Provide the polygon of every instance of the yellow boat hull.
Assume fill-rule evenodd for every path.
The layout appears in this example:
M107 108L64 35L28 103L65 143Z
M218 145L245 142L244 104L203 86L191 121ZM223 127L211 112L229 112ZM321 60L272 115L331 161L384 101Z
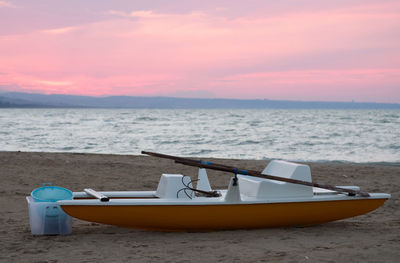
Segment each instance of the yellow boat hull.
M272 203L250 204L223 204L201 205L61 205L62 209L71 216L87 221L139 229L170 231L204 231L228 229L243 229L277 227L314 225L361 215L374 210L382 205L387 199L358 199L354 200L317 201L303 202Z

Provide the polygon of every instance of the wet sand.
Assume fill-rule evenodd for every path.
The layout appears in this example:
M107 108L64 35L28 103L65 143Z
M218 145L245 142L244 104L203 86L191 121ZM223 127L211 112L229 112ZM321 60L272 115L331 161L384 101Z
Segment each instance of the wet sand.
M57 153L0 152L0 214L0 262L201 262L398 262L400 255L400 166L329 163L310 163L314 181L338 185L359 185L363 191L391 193L392 198L376 211L362 216L310 227L301 227L195 233L177 233L151 232L97 224L74 219L72 234L64 236L32 236L30 232L27 204L25 198L34 189L47 182L76 191L81 191L85 188L114 191L121 190L155 190L161 173L181 173L195 178L197 172L196 168L175 164L171 161L152 157L138 156ZM266 165L268 161L250 160L226 160L218 159L218 162L261 171ZM226 188L231 175L213 171L207 171L213 188ZM189 219L191 215L183 215Z

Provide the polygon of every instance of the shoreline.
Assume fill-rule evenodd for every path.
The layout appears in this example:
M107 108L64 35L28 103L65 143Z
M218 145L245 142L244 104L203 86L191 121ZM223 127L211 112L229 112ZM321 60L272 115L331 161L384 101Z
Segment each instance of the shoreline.
M297 160L277 158L259 159L248 159L244 158L238 159L239 158L217 157L209 157L189 156L177 155L177 156L186 158L197 159L201 159L210 160L208 159L216 160L251 161L258 161L262 162L263 161L268 162L272 160L283 160L287 161L308 164L332 164L355 165L372 165L372 166L376 165L400 167L400 161L392 162L376 161L378 162L355 162L343 160ZM79 152L70 152L56 151L52 152L46 151L42 152L38 151L14 151L0 150L0 153L21 153L44 154L42 153L51 154L61 154L84 155L89 155L112 156L122 156L143 157L148 155L139 154L117 153L111 153Z
M169 233L144 231L97 224L74 219L71 236L32 236L30 232L28 210L25 198L34 189L47 182L78 192L89 187L99 191L138 190L155 190L162 173L181 173L194 178L197 174L197 168L174 164L174 161L139 155L122 155L79 153L17 152L2 152L0 154L0 192L1 218L0 231L3 240L0 249L0 262L63 262L67 257L70 261L83 262L94 262L102 260L117 262L135 261L140 262L195 262L199 260L227 262L261 262L265 261L282 262L337 262L355 258L359 261L374 262L396 262L400 256L400 201L400 167L387 165L328 163L309 163L314 181L337 185L359 185L363 191L388 193L393 196L383 206L368 214L344 220L308 227L279 228L198 233ZM261 171L269 161L266 160L220 159L204 158L208 160L217 160L221 163ZM212 188L226 188L231 174L207 170ZM190 215L181 215L187 217L190 221Z

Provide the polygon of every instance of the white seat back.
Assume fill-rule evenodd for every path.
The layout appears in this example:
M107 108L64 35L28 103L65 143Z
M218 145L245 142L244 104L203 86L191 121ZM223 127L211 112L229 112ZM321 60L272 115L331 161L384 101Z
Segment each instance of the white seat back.
M307 197L311 197L313 193L312 187L303 185L295 184L249 176L240 175L239 178L240 190L242 194L250 197L274 199L279 198ZM262 172L264 174L310 182L312 181L310 169L308 165L298 164L284 161L272 160Z
M183 175L181 174L162 174L155 195L160 198L172 199L181 198L189 198L185 193L183 190L181 192L180 190L186 188L182 181ZM188 190L187 193L191 196L193 195L192 191Z
M207 174L206 169L202 168L200 168L198 172L198 177L196 189L204 191L212 191L208 178Z
M270 175L287 178L304 181L310 182L312 181L310 167L307 165L294 163L285 161L277 160L272 160L266 167L262 172L262 174ZM274 182L284 183L286 182L283 182L276 181Z

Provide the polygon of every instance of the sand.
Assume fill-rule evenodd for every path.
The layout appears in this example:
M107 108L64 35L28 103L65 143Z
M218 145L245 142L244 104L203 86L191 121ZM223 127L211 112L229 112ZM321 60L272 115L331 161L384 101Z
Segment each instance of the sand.
M314 181L339 185L357 185L367 192L383 192L392 194L392 198L377 210L366 215L316 226L198 233L177 233L151 232L97 224L74 219L72 235L62 236L32 236L30 232L27 204L25 198L34 189L46 181L78 192L88 187L98 190L155 190L161 173L180 173L194 177L197 172L195 168L175 164L169 160L163 160L152 157L137 156L56 153L0 152L0 214L0 262L211 262L399 262L400 254L400 166L329 163L310 163ZM242 160L218 160L218 162L240 166L250 169L261 170L268 161ZM208 171L212 186L216 188L226 188L230 175L213 171Z

